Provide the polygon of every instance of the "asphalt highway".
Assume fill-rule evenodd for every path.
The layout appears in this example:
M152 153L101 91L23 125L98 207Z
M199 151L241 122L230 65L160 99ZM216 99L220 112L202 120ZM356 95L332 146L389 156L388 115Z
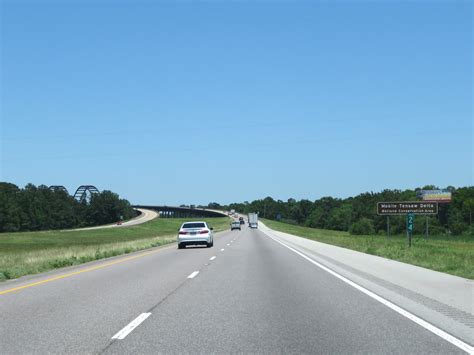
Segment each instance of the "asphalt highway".
M463 353L462 350L318 267L261 232L244 227L241 231L217 233L213 248L196 247L179 250L175 245L97 262L33 277L0 284L0 353L95 353L118 354L145 353L321 353Z

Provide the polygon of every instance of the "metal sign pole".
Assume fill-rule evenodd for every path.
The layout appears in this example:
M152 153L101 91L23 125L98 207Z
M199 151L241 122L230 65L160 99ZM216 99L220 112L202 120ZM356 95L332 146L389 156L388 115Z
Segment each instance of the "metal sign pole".
M390 236L390 216L387 215L387 238L391 237Z
M411 248L412 235L413 235L415 215L437 215L438 213L438 201L396 201L392 202L377 202L377 216L387 216L387 238L390 238L390 224L389 215L398 215L402 216L406 215L406 223L408 244ZM428 238L429 232L429 219L428 216L426 218L426 223L425 238Z
M408 246L411 247L411 240L410 235L408 229L407 230L407 236Z
M430 216L426 215L426 228L425 237L427 240L429 233L429 217Z
M414 226L414 214L412 213L407 213L407 230L408 246L411 247L412 235L413 230Z

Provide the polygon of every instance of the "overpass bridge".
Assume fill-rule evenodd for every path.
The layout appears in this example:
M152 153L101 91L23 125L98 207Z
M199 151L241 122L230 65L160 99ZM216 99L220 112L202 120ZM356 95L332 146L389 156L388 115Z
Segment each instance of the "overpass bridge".
M164 206L142 205L133 205L132 208L138 208L152 210L158 212L161 218L198 218L221 217L228 217L224 212L213 210L198 208L182 207Z

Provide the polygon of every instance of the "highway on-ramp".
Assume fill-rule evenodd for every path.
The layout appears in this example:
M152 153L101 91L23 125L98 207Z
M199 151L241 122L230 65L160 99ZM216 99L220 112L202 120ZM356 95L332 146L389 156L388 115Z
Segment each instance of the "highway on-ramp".
M90 230L94 230L108 228L121 228L145 223L158 217L158 213L152 210L139 208L135 208L141 213L136 217L131 219L120 224L116 224L118 223L104 225L91 227L78 228L74 229L64 230L67 231Z
M321 268L262 232L245 227L240 231L217 233L213 248L196 247L180 250L174 245L110 259L20 280L0 284L0 353L97 353L116 354L157 353L432 353L465 353L466 351L413 321Z

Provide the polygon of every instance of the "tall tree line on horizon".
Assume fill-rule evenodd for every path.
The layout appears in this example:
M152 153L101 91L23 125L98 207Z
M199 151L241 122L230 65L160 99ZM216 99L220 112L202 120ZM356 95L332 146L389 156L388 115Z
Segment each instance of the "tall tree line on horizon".
M23 189L11 183L0 182L0 232L32 231L86 227L117 222L120 218L127 219L134 217L136 213L127 200L119 198L117 194L107 190L92 195L90 201L77 201L65 191L59 190L52 190L44 185L36 186L28 183Z
M420 200L417 196L420 189L437 189L436 186L431 185L413 190L386 189L380 192L365 192L354 197L344 198L323 197L314 201L303 199L299 201L291 198L286 201L278 200L268 197L250 202L235 203L225 206L221 206L215 203L210 203L208 207L216 208L231 209L244 213L258 212L260 217L309 227L344 231L348 231L354 234L385 234L387 227L387 217L376 215L376 208L377 202L392 201L413 201ZM470 235L474 236L473 216L474 210L474 186L456 188L451 186L447 188L452 194L452 201L448 203L440 203L438 216L415 216L415 233L424 234L426 219L428 219L429 230L430 234ZM393 234L400 234L406 231L406 216L390 216L390 229Z

